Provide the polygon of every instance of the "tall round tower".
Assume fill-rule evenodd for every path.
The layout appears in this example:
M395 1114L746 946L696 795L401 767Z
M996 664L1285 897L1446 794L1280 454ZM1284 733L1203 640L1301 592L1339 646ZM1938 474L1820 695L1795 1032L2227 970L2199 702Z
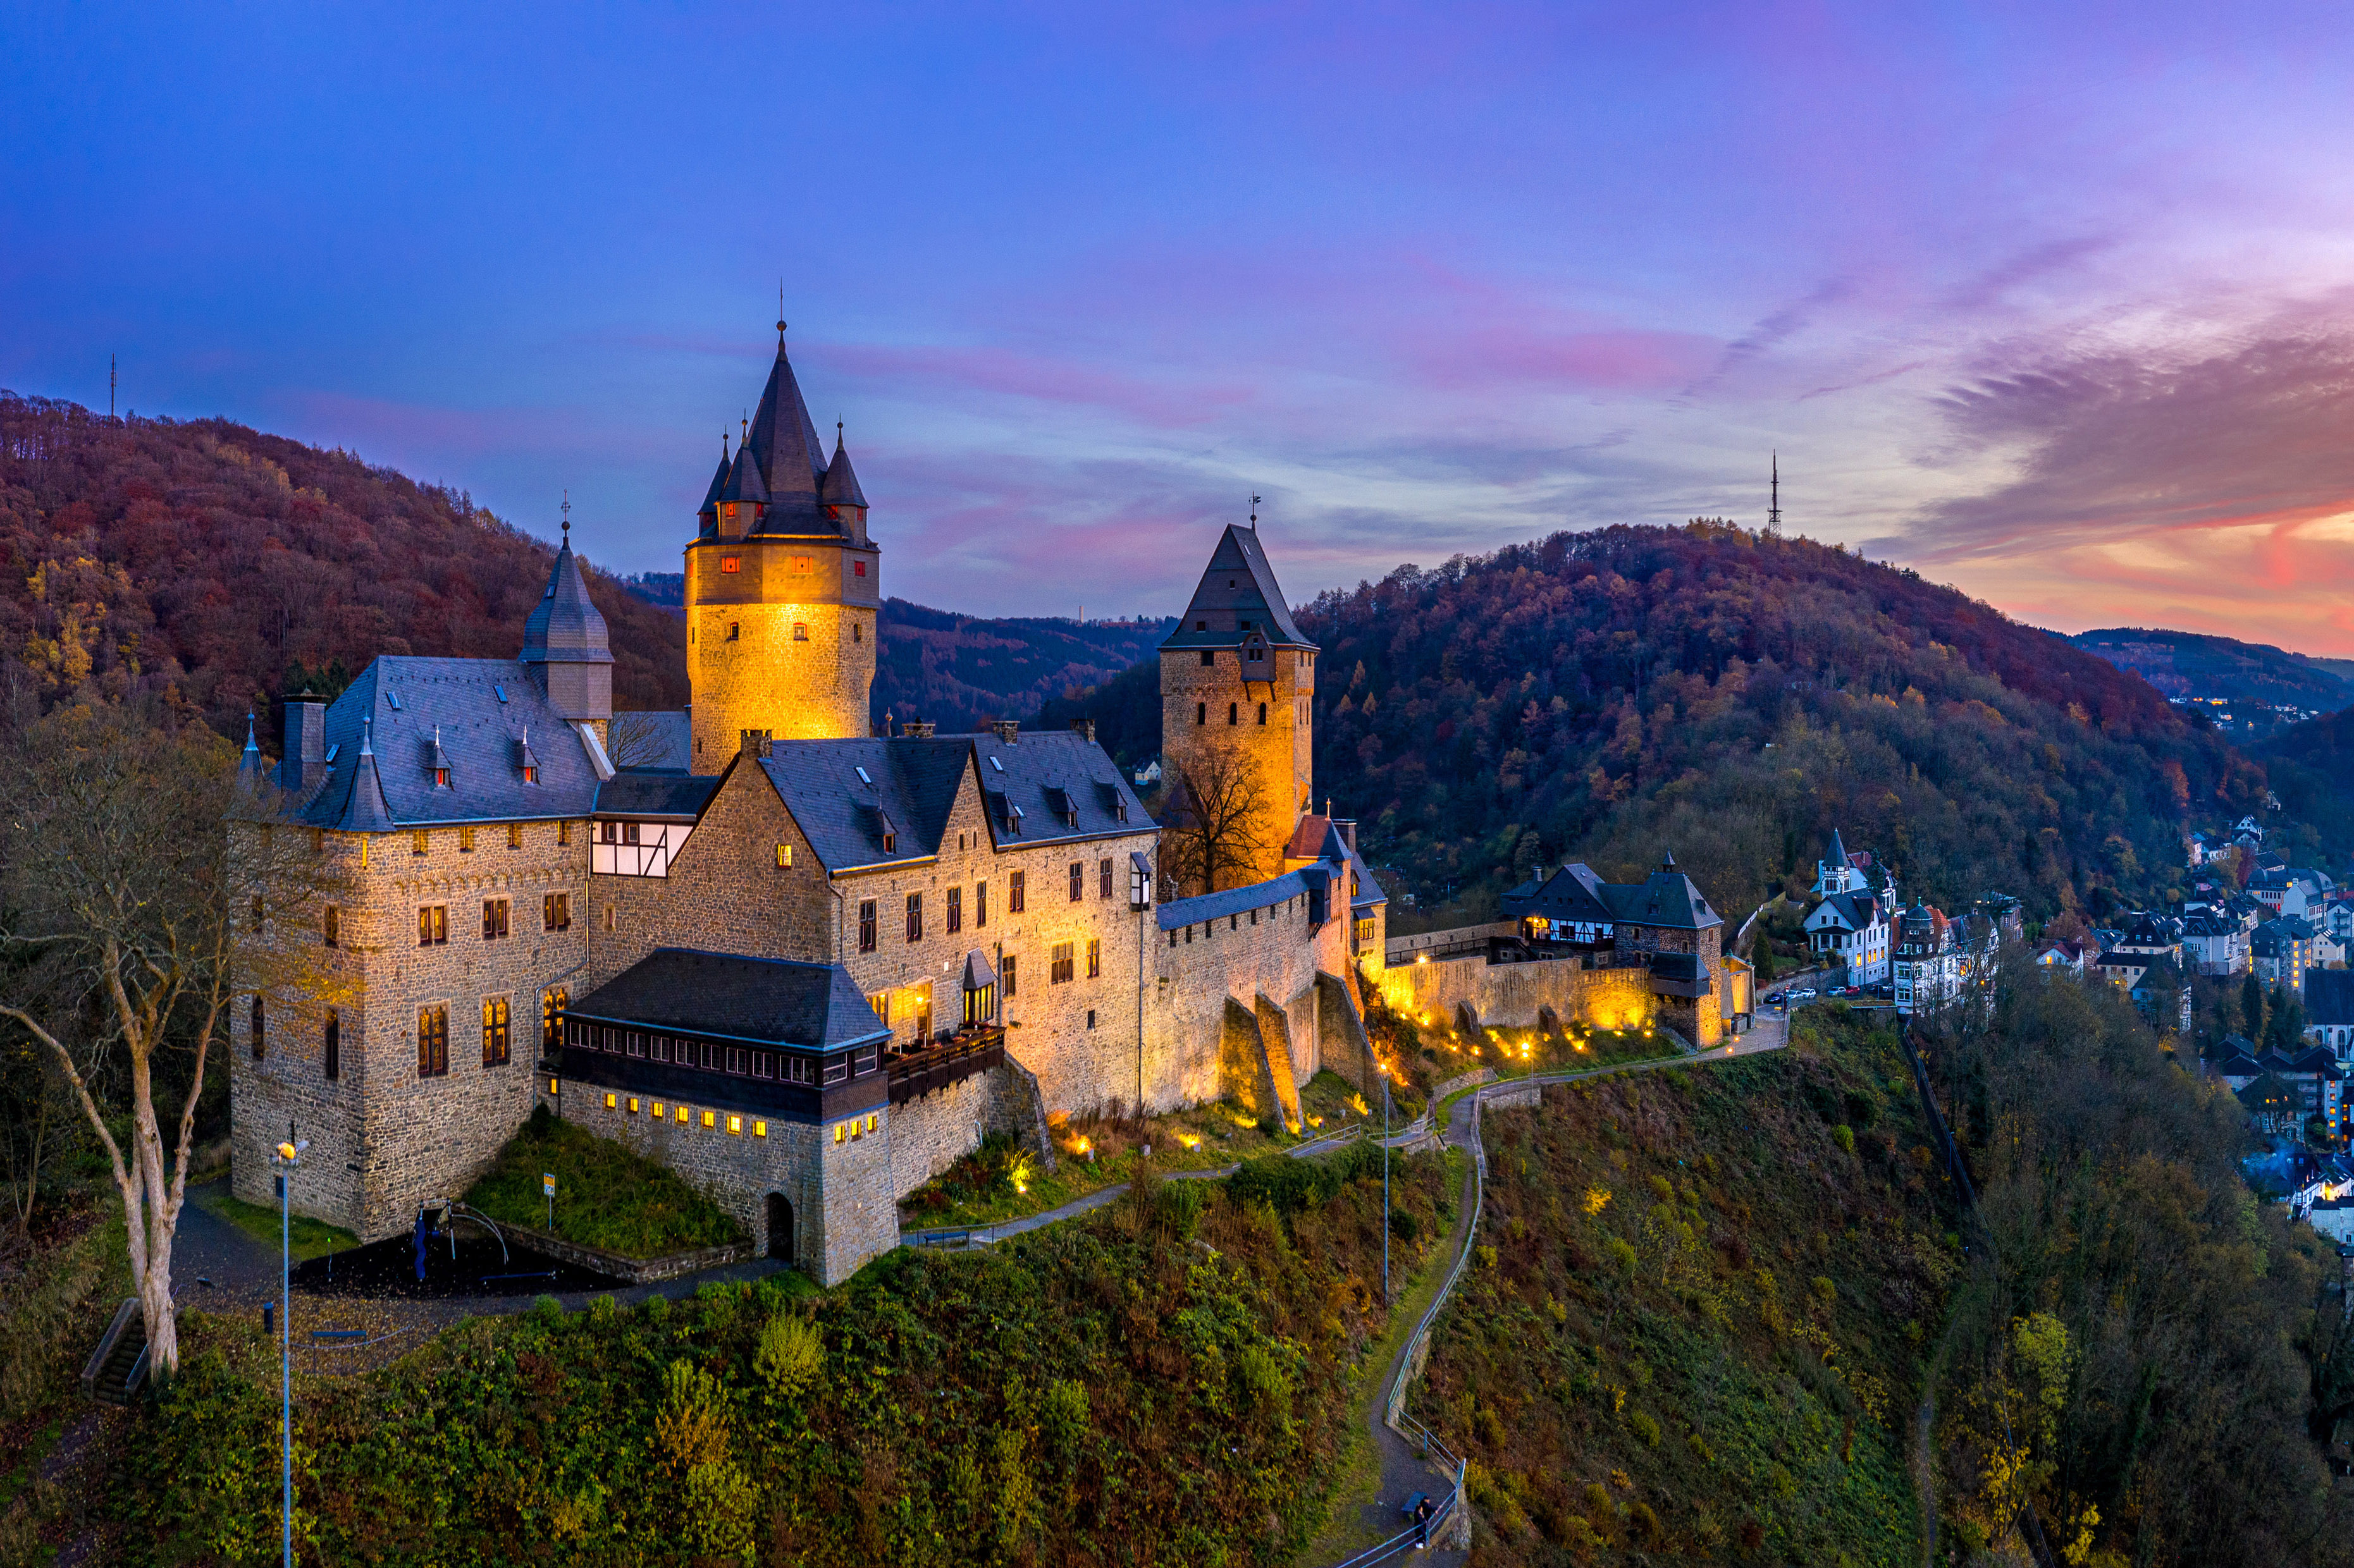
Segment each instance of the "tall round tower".
M718 774L754 732L771 738L838 738L867 736L880 606L878 550L866 535L867 505L841 439L829 463L788 359L781 321L777 357L755 417L731 462L715 481L684 556L694 773Z

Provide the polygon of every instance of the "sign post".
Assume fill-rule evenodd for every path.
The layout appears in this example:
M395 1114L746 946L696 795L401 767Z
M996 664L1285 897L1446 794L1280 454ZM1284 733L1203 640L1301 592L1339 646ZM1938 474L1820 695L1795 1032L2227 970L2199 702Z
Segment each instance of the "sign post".
M553 1201L556 1192L556 1178L554 1172L544 1172L542 1180L544 1195L546 1200L547 1209L546 1229L552 1233L552 1212Z

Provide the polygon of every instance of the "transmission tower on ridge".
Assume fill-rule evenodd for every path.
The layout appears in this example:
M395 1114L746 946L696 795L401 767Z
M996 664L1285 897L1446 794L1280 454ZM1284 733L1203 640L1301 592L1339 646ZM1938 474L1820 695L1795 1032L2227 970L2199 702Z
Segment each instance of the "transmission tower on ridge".
M1769 496L1769 510L1766 531L1769 535L1779 536L1781 530L1781 515L1778 502L1778 451L1773 455Z

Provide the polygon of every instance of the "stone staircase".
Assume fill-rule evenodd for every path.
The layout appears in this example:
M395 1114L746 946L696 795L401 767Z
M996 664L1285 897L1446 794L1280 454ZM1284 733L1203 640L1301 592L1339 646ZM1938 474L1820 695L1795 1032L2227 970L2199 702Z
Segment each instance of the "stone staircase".
M81 1385L85 1396L98 1402L121 1405L131 1404L144 1381L148 1364L146 1330L137 1298L126 1298L117 1310L107 1331L81 1373Z

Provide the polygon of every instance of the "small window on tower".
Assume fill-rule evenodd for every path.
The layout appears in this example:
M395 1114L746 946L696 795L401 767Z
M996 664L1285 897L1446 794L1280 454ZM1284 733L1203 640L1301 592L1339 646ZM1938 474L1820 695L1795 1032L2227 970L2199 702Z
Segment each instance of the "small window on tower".
M1200 654L1200 664L1204 667L1214 667L1215 662L1214 651L1203 650Z
M1238 724L1238 715L1239 708L1238 704L1230 703L1228 720L1230 726Z
M721 562L721 569L723 573L729 574L739 573L741 564L739 556L724 556Z
M726 641L731 641L739 640L740 628L739 623L732 621L727 624Z
M813 571L813 559L806 556L794 556L789 558L788 571L793 575L808 575Z
M853 641L854 644L863 643L863 630L860 624L854 620L852 624Z
M1257 710L1257 721L1260 726L1264 726L1267 723L1268 705L1265 703L1259 703Z
M867 576L867 563L862 560L854 563L854 575L858 577L864 577Z
M1197 703L1196 722L1197 726L1206 724L1206 702Z
M792 639L796 641L807 641L809 638L808 626L804 623L795 622L792 627Z

